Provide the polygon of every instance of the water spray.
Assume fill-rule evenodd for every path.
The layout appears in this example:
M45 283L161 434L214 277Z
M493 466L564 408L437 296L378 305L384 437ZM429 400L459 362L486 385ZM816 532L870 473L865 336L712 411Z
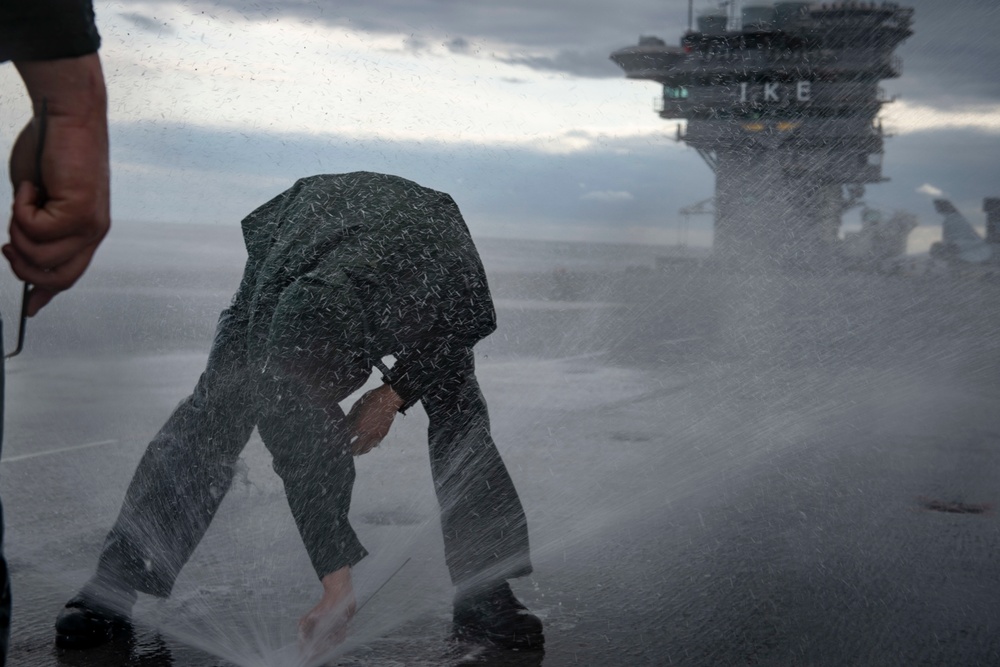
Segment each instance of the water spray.
M339 632L339 638L334 640L332 644L322 645L313 645L316 640L308 640L300 634L299 650L300 654L298 659L293 659L296 666L313 664L317 660L325 660L333 656L342 648L347 637L346 626ZM405 566L412 559L409 557L400 565L361 603L357 605L353 615L356 616ZM269 667L277 667L281 665L290 664L282 661L274 662L270 660L264 663Z
M411 559L411 557L408 557L377 589L363 602L356 608L355 614L360 613L361 610L396 576Z

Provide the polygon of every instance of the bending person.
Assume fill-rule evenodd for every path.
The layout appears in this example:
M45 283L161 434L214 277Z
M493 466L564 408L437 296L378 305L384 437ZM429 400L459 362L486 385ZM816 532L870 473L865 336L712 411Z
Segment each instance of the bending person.
M495 316L482 265L459 210L450 197L398 177L362 172L306 178L250 214L242 223L249 261L230 307L221 314L207 366L191 396L183 400L147 448L127 492L118 520L107 537L94 575L58 616L57 645L81 649L105 643L126 626L138 592L165 597L210 523L232 481L236 461L256 426L269 451L313 566L324 586L323 600L299 622L305 634L336 608L344 624L354 612L349 569L366 555L347 518L355 472L352 455L373 448L387 432L395 415L421 400L429 417L430 464L441 511L447 563L456 591L453 616L456 635L510 647L539 647L543 642L541 623L514 597L506 580L531 573L526 518L513 484L491 438L486 406L475 379L472 346L495 329ZM346 417L337 404L364 384L375 365L383 371L384 385L364 395ZM390 370L378 361L389 354L398 359Z

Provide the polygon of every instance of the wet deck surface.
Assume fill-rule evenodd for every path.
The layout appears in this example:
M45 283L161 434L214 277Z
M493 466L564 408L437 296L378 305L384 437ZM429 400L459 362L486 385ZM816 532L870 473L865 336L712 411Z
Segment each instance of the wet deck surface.
M993 348L973 344L992 334L1000 302L986 297L965 304L960 328L940 322L941 300L917 293L901 327L922 324L914 350L870 355L837 351L826 337L784 326L794 353L769 347L758 355L670 352L657 363L623 363L620 354L600 354L606 328L568 338L566 327L586 327L588 309L518 309L514 293L501 309L501 330L480 349L479 372L499 445L527 508L536 574L515 584L515 591L546 623L546 651L529 654L488 652L449 641L450 598L426 456L425 419L418 409L400 421L381 448L360 461L351 519L372 555L355 571L358 596L365 600L406 557L412 560L359 614L349 652L329 661L339 665L987 665L1000 663L1000 527L998 523L1000 459L1000 380ZM31 667L292 665L295 619L318 599L319 590L260 441L255 435L244 457L245 468L168 601L140 600L134 636L96 651L57 651L51 627L61 605L89 575L141 451L177 401L189 391L204 363L205 354L187 340L203 338L231 285L172 300L169 287L129 302L109 328L132 335L125 341L52 357L43 328L26 354L7 365L7 430L0 470L15 599L11 665ZM116 302L133 298L96 287L80 291L79 303L114 320ZM873 330L853 326L872 346L889 345ZM746 338L757 335L751 324L772 317L759 313L744 318ZM635 316L619 326L650 324ZM145 333L163 328L162 341Z

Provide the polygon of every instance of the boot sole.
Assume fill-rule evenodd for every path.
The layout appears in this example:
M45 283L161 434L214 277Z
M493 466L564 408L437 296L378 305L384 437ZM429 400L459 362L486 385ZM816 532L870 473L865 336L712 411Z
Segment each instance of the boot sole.
M110 643L130 634L132 630L131 624L124 622L115 622L100 632L68 634L56 632L55 643L58 648L73 650L84 650L96 648Z
M490 646L506 650L520 650L535 651L544 649L545 638L543 634L516 635L512 637L491 633L480 628L471 628L466 626L453 627L452 635L456 640L471 643Z

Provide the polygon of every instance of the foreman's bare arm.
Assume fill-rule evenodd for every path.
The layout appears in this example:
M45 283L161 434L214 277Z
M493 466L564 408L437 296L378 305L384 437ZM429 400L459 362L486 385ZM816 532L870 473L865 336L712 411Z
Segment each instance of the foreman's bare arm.
M99 56L93 53L79 57L14 62L31 96L34 116L18 137L11 155L10 174L15 194L10 226L10 241L2 251L18 277L34 286L28 305L28 314L33 315L56 294L71 287L84 272L110 227L107 110L105 86ZM41 176L48 195L45 203L39 202L39 193L34 184L39 122L43 99L47 107L47 128L41 160Z

